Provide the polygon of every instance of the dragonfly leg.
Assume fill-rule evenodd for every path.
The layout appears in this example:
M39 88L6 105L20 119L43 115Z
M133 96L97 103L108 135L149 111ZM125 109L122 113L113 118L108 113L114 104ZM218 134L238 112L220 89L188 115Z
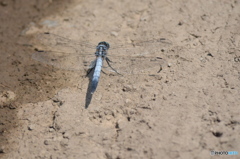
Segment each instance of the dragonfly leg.
M113 71L120 75L123 75L121 74L114 69L110 64L110 62L113 62L107 57L105 58L108 65Z
M102 70L100 71L102 72L106 75L108 74Z
M107 56L106 59L108 62L114 62L112 61L111 61Z

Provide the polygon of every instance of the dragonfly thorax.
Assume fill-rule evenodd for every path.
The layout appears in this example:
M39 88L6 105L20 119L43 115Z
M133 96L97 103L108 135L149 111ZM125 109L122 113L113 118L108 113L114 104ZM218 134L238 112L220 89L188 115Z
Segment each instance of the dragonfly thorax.
M100 56L105 57L107 54L107 50L108 50L110 46L109 43L108 43L104 41L100 42L99 41L97 48L96 46L96 50L95 54L96 56Z

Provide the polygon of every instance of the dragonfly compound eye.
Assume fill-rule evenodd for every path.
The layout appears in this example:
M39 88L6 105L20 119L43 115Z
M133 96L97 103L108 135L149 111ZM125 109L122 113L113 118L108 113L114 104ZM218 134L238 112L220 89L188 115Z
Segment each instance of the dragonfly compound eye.
M99 41L98 45L103 45L107 47L108 50L110 47L109 43L104 41L100 42Z

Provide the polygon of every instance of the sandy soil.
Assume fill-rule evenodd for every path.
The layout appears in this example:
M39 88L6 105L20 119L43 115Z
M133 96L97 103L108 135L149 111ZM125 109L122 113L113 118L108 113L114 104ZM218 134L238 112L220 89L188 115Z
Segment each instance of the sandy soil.
M0 70L1 74L0 83L0 158L19 159L47 158L56 159L100 158L111 159L142 158L166 158L203 159L220 157L210 155L210 151L240 151L240 111L239 107L240 99L240 5L238 0L200 0L196 1L186 0L173 1L169 0L144 0L138 1L128 0L116 1L106 0L96 1L72 0L61 2L53 0L38 1L26 0L0 0L0 19L1 23L0 32ZM84 77L82 72L62 70L33 60L31 56L39 41L36 34L47 31L79 41L87 41L96 44L100 41L105 40L111 44L120 42L125 43L135 39L141 39L146 40L163 37L171 40L172 44L166 47L159 46L157 54L166 60L169 66L163 68L158 77L139 75L125 77L102 75L97 90L90 100L88 94L89 79ZM230 158L239 158L238 154Z

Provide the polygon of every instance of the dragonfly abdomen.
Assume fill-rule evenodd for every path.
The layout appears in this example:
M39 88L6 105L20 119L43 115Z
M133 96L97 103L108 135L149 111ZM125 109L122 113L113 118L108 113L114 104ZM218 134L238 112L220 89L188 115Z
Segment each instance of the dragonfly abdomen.
M100 55L97 59L95 68L92 80L91 87L91 93L92 95L95 91L97 87L99 81L101 69L102 67L102 58Z

